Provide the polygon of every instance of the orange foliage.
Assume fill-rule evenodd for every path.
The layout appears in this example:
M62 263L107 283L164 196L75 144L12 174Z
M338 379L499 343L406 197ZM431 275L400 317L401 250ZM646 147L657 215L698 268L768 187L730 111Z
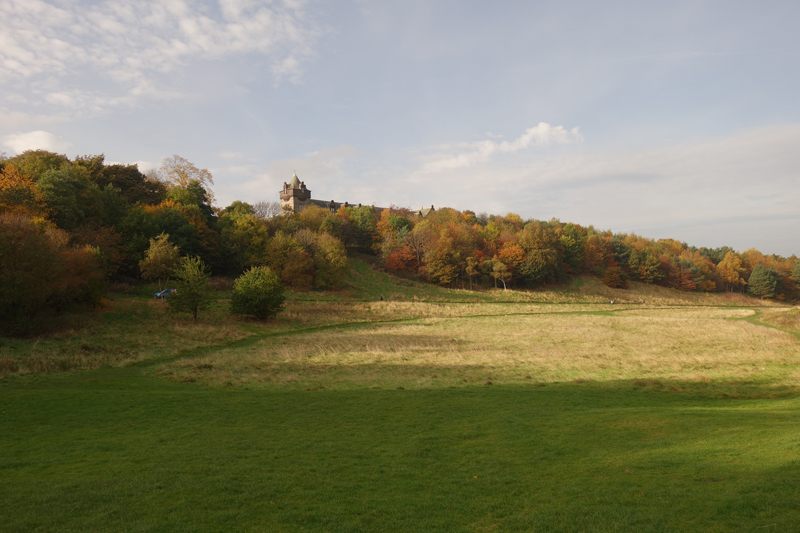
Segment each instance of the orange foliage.
M43 196L30 175L23 174L17 166L9 163L0 171L0 210L9 213L20 214L38 217L46 216L46 209Z
M525 260L526 256L525 252L521 246L515 242L505 244L498 255L500 261L506 265L508 269L515 278L518 274L519 266Z
M385 262L386 268L392 271L403 271L416 272L418 265L416 254L413 249L407 246L402 246L388 255Z

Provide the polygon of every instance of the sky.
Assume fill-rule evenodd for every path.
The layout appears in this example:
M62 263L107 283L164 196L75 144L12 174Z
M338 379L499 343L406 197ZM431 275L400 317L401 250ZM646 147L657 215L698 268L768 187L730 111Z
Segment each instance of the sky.
M415 208L431 206L561 221L653 238L673 238L695 246L749 248L786 256L800 252L800 7L797 1L641 1L304 0L80 0L0 0L0 149L10 156L28 149L45 149L69 155L104 154L107 162L136 163L143 172L175 153L214 174L216 203L277 201L279 190L295 171L318 199Z

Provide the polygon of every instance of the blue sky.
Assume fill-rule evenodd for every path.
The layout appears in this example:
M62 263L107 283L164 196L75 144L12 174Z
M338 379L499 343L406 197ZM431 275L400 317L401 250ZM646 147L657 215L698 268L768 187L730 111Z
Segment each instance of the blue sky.
M412 207L433 205L572 222L657 238L674 238L699 246L731 246L787 256L800 251L800 3L715 1L667 2L525 2L232 0L205 3L186 0L72 1L0 0L0 149L12 154L38 147L74 155L105 153L107 162L138 162L143 170L176 153L213 172L218 202L276 200L279 188L296 170L316 198Z

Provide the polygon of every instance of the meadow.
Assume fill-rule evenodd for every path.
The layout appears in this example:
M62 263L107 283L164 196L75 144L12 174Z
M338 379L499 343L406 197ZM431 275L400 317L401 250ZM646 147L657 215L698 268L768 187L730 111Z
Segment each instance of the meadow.
M38 339L0 339L0 531L795 531L800 529L800 436L796 431L800 406L800 310L787 304L733 296L684 293L635 283L628 291L606 288L590 278L577 278L569 286L531 291L458 291L392 278L356 261L347 288L336 293L292 293L284 313L265 323L228 317L224 292L195 325L189 317L168 315L146 286L113 295L97 316L66 317L60 331Z

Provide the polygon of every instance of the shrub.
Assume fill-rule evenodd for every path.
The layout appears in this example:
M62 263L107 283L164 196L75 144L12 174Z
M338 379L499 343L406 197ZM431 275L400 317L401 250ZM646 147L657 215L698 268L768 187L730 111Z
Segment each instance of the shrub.
M285 299L283 286L279 278L267 267L253 267L234 281L230 310L233 315L249 315L264 319L276 316L282 309Z

